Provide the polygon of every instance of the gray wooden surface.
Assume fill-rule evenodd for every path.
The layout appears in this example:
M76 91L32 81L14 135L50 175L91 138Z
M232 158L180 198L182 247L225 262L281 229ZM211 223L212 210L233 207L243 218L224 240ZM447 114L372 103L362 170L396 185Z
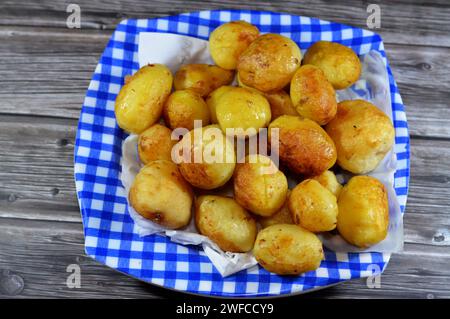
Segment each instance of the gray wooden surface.
M0 0L0 270L6 270L23 278L26 288L16 297L129 298L168 298L179 294L145 284L109 269L84 255L82 228L73 179L73 158L74 140L80 108L92 73L111 33L117 23L127 17L154 17L201 9L232 8L262 9L316 17L366 28L367 6L371 1L341 1L334 3L326 1L177 1L114 1ZM387 54L406 107L410 127L412 152L410 190L405 218L405 251L393 256L381 279L381 289L368 289L365 280L355 280L306 296L332 298L450 298L450 136L450 22L450 4L447 0L415 1L398 0L381 2L381 29L377 30L384 39ZM81 6L82 29L66 29L66 5L74 1ZM72 263L80 264L82 275L82 288L68 289L66 267Z

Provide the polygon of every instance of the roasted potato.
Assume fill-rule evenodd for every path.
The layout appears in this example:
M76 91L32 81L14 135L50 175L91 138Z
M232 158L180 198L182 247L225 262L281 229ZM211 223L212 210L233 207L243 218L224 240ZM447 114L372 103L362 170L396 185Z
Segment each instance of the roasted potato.
M264 94L270 105L272 118L272 121L282 115L291 115L298 116L299 114L294 107L290 97L288 93L283 90L278 91Z
M266 98L261 94L254 90L240 87L232 87L221 95L216 104L216 114L217 120L222 130L227 134L227 129L237 129L242 131L234 130L237 136L243 135L247 129L252 129L255 135L260 128L267 127L271 119L271 113L270 106Z
M258 154L253 154L246 157L244 163L238 163L234 175L234 193L236 201L241 205L255 214L263 216L271 216L281 208L286 199L288 189L288 185L286 177L276 166L269 157Z
M274 120L269 126L269 141L272 137L273 129L278 129L279 141L279 149L278 151L280 160L291 170L296 173L306 176L312 176L319 175L333 166L336 160L336 149L332 140L320 126L314 121L295 116L283 115Z
M288 206L293 218L294 223L310 231L315 233L319 232L330 231L336 228L338 209L336 197L326 188L317 181L312 179L307 179L300 183L293 189L289 199Z
M173 92L169 97L164 105L163 114L165 122L173 129L182 127L190 130L194 129L194 121L198 120L202 121L202 126L208 125L210 121L210 116L208 107L206 103L200 95L192 90L179 90Z
M206 97L210 93L221 86L230 84L234 78L234 71L226 70L214 65L200 64L187 64L182 66L181 66L174 76L174 84L175 90L179 90L190 89L201 95L202 97Z
M217 124L218 122L217 123L216 109L218 101L223 94L224 93L228 91L233 87L231 86L221 86L209 94L206 99L206 103L209 109L210 116L210 120L212 124Z
M283 89L290 81L295 72L301 63L301 51L295 42L290 39L278 34L264 34L252 42L244 52L240 55L237 66L238 73L242 83L263 92L277 91Z
M383 240L387 236L389 221L389 209L387 192L383 184L374 177L364 176L355 176L346 184L342 190L338 200L339 213L337 220L337 228L342 237L347 241L352 244L362 248L367 248Z
M276 212L273 215L265 217L261 216L258 217L258 221L264 229L265 228L266 228L273 225L280 224L293 224L292 216L288 208L288 199L290 195L290 191L288 190L287 194L286 199L282 207Z
M236 69L238 59L242 52L258 37L259 33L258 28L251 24L244 21L231 21L220 26L211 33L209 40L209 47L211 56L215 63L220 67L230 70Z
M134 210L145 218L171 229L177 229L185 226L190 223L193 198L193 193L188 183L182 177L176 165L172 162L164 160L157 160L151 162L142 168L136 176L130 189L129 196L129 201Z
M253 247L257 231L256 222L245 209L240 206L234 199L222 196L208 195L198 197L195 206L195 219L197 228L201 234L205 235L218 245L222 250L237 253L250 251Z
M393 146L395 135L395 130L389 117L374 105L364 100L347 100L339 103L336 117L326 125L325 129L336 145L337 151L337 163L343 168L355 174L364 174L375 169Z
M130 133L139 134L158 121L161 115L164 104L171 91L173 79L171 72L166 66L159 64L150 64L141 68L133 75L129 77L117 96L115 103L115 114L119 127Z
M253 250L254 255L259 264L268 271L283 275L296 275L317 269L324 258L322 243L316 235L296 225L278 224L265 228L258 233Z
M138 142L138 151L139 157L142 163L146 164L152 161L159 160L164 160L171 161L171 154L172 148L176 143L177 141L171 139L171 135L172 131L168 128L160 124L154 124L139 135Z
M324 125L330 121L336 114L337 108L336 95L332 85L327 80L322 70L315 66L311 65L303 65L297 70L292 79L290 86L290 96L295 110L302 116L316 122L320 125Z
M329 190L330 192L334 194L337 199L343 186L339 183L335 175L332 171L328 170L317 176L314 176L311 178L317 181L323 186Z
M217 188L225 184L232 176L235 168L236 158L233 143L225 136L217 125L212 125L201 128L197 128L184 135L181 141L175 145L175 160L179 165L180 171L184 178L193 186L203 189L212 189Z
M341 44L327 41L318 41L309 48L306 53L303 60L303 64L311 64L320 68L324 73L329 82L332 84L335 89L344 89L355 83L360 77L362 67L359 58L353 50Z

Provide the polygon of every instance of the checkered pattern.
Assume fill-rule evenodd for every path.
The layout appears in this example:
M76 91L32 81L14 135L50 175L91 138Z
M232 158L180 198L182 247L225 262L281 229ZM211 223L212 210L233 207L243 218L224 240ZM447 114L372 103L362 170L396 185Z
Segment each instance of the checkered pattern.
M376 49L386 58L382 41L379 35L369 31L312 18L267 12L231 10L219 10L189 13L155 19L125 20L119 24L100 59L88 89L81 113L75 147L75 175L77 191L84 225L86 253L108 266L150 283L183 291L220 296L268 296L301 292L326 286L350 279L372 275L373 267L384 270L389 260L390 254L374 253L359 253L339 254L329 251L324 252L326 257L319 269L300 276L279 276L258 268L241 272L223 279L199 247L179 245L162 236L156 235L140 238L128 213L125 193L119 178L120 171L121 145L126 135L117 125L114 114L114 101L126 75L134 73L138 68L138 33L146 31L176 33L207 39L210 32L222 23L234 20L245 20L254 24L263 32L279 33L292 39L304 50L319 39L338 42L350 47L360 55ZM398 167L395 177L395 187L403 212L405 207L409 180L409 136L403 104L389 66L388 66L394 121L396 132L395 148L398 159Z

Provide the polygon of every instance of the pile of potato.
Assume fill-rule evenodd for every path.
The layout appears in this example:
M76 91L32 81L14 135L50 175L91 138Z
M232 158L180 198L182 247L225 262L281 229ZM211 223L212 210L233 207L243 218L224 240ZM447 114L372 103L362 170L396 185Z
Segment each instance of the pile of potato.
M390 119L373 104L362 100L337 102L335 90L347 88L360 78L361 66L358 56L349 48L337 43L318 41L310 47L304 57L295 42L278 34L260 34L256 27L244 21L234 21L220 26L212 32L209 42L210 53L216 65L196 64L183 65L173 76L165 65L149 64L127 78L116 100L115 113L119 127L130 133L139 134L138 149L140 159L145 165L137 175L129 193L129 203L143 217L172 229L184 228L190 221L193 213L198 231L207 236L226 252L252 252L260 265L269 271L281 274L298 274L318 268L324 256L322 245L316 234L337 230L347 242L364 249L383 240L387 234L389 219L387 192L382 183L375 178L362 175L374 170L394 144L394 129ZM230 140L249 138L244 135L226 136L228 128L250 129L268 128L269 139L274 129L278 129L280 167L276 166L269 156L249 152L244 162L236 163L236 152ZM214 150L233 160L225 162L199 163L188 161L175 164L172 154L173 147L184 146L192 150L205 150L219 142L222 148ZM340 185L333 171L339 167L356 175L345 185ZM178 140L171 139L172 130L182 127L190 131ZM299 183L293 190L288 190L287 171L295 176ZM223 196L223 190L232 185L234 197ZM204 127L194 128L194 120L201 120ZM199 133L203 138L199 141L191 137ZM208 130L219 131L213 139ZM230 85L236 77L238 86Z

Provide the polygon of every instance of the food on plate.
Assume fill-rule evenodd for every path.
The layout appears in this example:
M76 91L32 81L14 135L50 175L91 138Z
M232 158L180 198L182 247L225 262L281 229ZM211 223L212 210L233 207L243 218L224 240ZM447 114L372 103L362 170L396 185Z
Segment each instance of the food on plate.
M205 195L198 198L195 204L195 220L198 231L209 238L225 251L241 253L250 251L253 247L257 231L256 223L249 213L233 199L227 197L211 195Z
M226 92L232 89L234 87L230 86L220 86L222 87L217 88L206 97L206 102L209 109L210 115L210 119L212 124L217 124L218 122L217 123L216 109L219 98Z
M274 120L269 126L269 140L271 140L272 130L277 128L279 137L279 155L281 162L294 172L306 176L312 176L319 175L333 166L336 160L336 149L334 143L324 130L314 121L307 119L303 119L297 116L283 115Z
M245 21L230 21L232 22L225 23L215 29L211 34L209 40L209 47L211 56L215 63L220 67L230 70L236 69L238 59L241 54L259 35L259 31L257 27Z
M374 177L364 176L353 176L350 180L343 188L339 197L338 202L339 212L337 222L337 228L342 237L347 241L352 244L362 248L367 248L381 241L386 238L388 232L389 218L389 211L387 191L382 183Z
M164 160L157 160L151 162L142 168L136 176L130 189L129 196L129 201L134 210L142 216L156 223L171 229L177 229L185 226L190 223L193 198L193 193L190 186L183 178L178 170L177 166L172 162Z
M241 131L235 130L236 136L244 135L246 130L250 129L254 131L254 133L248 135L255 135L260 128L267 127L271 119L271 113L270 106L266 98L261 94L254 90L240 87L233 87L228 90L218 97L216 107L216 116L218 123L224 132L227 133L227 129L238 129Z
M303 65L297 70L292 79L290 87L290 96L295 110L302 116L316 122L320 125L324 125L335 117L337 109L336 95L332 85L328 81L321 69L313 65Z
M293 189L289 198L288 206L293 218L294 223L310 231L315 233L319 232L330 231L336 228L338 209L336 197L326 188L317 181L312 179L307 179L300 183Z
M263 92L275 91L283 89L290 81L295 72L301 64L301 51L295 42L288 38L277 34L263 34L251 43L245 51L240 55L237 66L239 77L242 83Z
M336 175L332 171L328 170L317 176L310 177L313 179L317 181L323 186L329 190L330 192L334 194L337 199L343 186L338 182Z
M296 275L317 269L324 258L322 243L316 235L296 225L282 224L276 224L263 229L258 233L253 250L254 255L259 264L268 271L283 275Z
M194 129L194 121L197 120L201 121L202 126L208 125L210 121L210 116L208 107L206 103L200 95L194 91L189 89L187 90L182 90L174 91L169 97L164 105L163 114L165 122L173 129L178 128L185 128L189 130Z
M288 190L286 198L286 200L281 208L276 212L273 215L265 217L261 216L258 217L258 221L261 225L264 228L268 227L272 225L281 224L293 224L292 216L288 208L288 199L290 195L290 191Z
M271 108L272 120L277 118L282 115L294 115L298 116L299 115L293 105L290 97L288 93L287 94L284 90L280 90L275 92L266 93L265 96L269 103Z
M171 135L172 131L168 128L160 124L154 124L139 135L138 142L138 152L140 160L143 164L147 164L152 161L159 160L164 160L171 161L171 155L172 147L178 142L171 139Z
M361 74L361 63L355 52L351 49L339 43L324 41L318 41L311 46L307 51L304 57L303 62L304 65L309 64L315 65L321 69L330 83L332 84L335 89L344 89L355 83L359 78Z
M181 152L175 151L175 155L182 154L178 158L180 171L184 178L193 186L203 189L212 189L217 188L225 184L232 176L235 168L236 158L233 143L225 136L217 125L210 125L201 128L197 128L184 135L181 141L174 146Z
M339 103L336 117L326 125L326 131L333 140L336 146L337 152L337 162L339 166L355 174L365 174L375 169L392 147L394 143L395 131L391 121L388 116L374 105L364 100L348 100Z
M179 90L190 89L201 95L202 97L206 97L210 93L221 86L230 84L233 80L234 76L234 72L229 70L224 69L214 65L202 64L187 64L180 67L180 69L175 73L174 80L174 84L175 90Z
M234 195L237 202L248 210L255 214L263 216L271 216L281 208L286 199L288 188L287 177L277 167L270 157L258 154L253 154L246 157L244 163L238 163L234 175Z
M115 114L118 125L124 130L130 133L139 134L158 121L161 116L163 106L172 89L173 78L171 72L166 66L159 64L150 64L143 67L130 77L128 77L126 82L121 89L115 101Z

